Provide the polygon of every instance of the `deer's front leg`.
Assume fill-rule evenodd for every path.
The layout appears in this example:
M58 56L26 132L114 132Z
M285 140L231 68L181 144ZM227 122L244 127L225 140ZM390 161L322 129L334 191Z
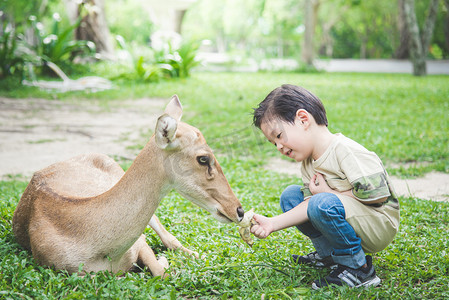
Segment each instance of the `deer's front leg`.
M164 226L162 225L157 216L153 214L152 218L150 220L149 224L152 229L156 232L161 239L162 242L167 248L175 250L179 249L186 253L190 255L194 255L197 259L199 258L199 254L196 252L186 248L179 242L179 240L166 230Z
M137 241L138 245L138 254L137 261L148 267L151 272L153 276L160 276L163 278L167 277L166 269L168 269L169 265L168 261L165 257L161 257L157 259L153 251L149 245L145 242L145 237L141 238Z

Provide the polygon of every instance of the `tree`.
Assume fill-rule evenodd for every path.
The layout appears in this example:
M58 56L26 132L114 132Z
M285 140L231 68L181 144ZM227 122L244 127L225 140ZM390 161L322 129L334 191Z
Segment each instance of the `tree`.
M406 17L406 21L410 37L410 57L413 64L413 74L416 76L422 76L427 74L426 65L426 59L431 39L432 39L435 22L439 4L439 0L431 0L431 1L426 20L421 33L419 28L415 10L415 0L405 0L404 5L404 12Z
M107 56L112 54L113 50L113 46L108 25L107 26L104 10L104 0L83 0L81 4L72 0L65 0L67 10L72 22L74 22L79 16L83 14L83 10L87 11L87 13L83 18L80 25L75 32L75 36L77 40L87 40L95 43L97 52Z
M318 17L318 9L320 4L320 0L306 0L305 3L304 15L305 25L304 37L302 45L301 59L308 65L312 65L314 57L315 52L314 47L315 33L315 29Z
M405 59L409 58L409 51L410 37L406 19L405 10L405 0L398 0L398 15L397 22L398 20L399 40L399 44L398 48L397 48L394 56L399 59Z

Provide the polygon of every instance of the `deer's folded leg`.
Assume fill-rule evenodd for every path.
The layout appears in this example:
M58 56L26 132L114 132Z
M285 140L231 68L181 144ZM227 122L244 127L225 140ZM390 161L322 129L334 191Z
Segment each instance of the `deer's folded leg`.
M177 238L167 231L160 221L156 215L153 215L149 223L150 227L155 231L160 238L163 244L169 249L176 250L180 250L190 255L194 255L196 259L200 258L198 253L187 248L182 245Z

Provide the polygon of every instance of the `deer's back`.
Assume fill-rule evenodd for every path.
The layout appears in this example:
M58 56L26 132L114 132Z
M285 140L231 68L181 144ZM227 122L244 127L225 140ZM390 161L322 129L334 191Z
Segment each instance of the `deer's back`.
M63 207L70 202L70 205L76 205L76 202L88 198L94 197L107 191L117 183L124 173L121 167L112 159L105 155L99 154L90 154L75 157L65 161L54 164L35 173L22 196L14 213L13 222L13 229L18 243L27 249L31 249L29 233L30 222L38 222L37 217L37 211L41 214L47 211L57 212L58 207ZM51 215L56 219L63 216Z

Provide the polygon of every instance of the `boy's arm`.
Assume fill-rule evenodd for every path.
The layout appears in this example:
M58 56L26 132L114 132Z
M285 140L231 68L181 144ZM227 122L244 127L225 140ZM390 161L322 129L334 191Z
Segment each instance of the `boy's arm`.
M260 239L264 239L273 232L277 231L293 226L301 224L309 220L307 214L308 200L305 200L297 206L290 210L280 215L273 217L269 218L259 215L255 214L254 219L258 224L251 226L251 231L254 235Z
M313 195L326 192L327 193L332 193L338 195L340 194L348 196L360 201L360 199L355 196L354 193L354 189L349 190L341 192L339 191L334 190L328 186L328 185L324 177L321 173L316 173L312 178L309 184L309 187L310 191ZM385 201L389 197L382 197L384 198L377 199L373 201L364 201L364 203L369 204L380 203Z
M381 203L387 200L391 193L389 189L385 173L378 173L373 175L360 178L352 182L353 188L351 192L356 199L364 203L368 204Z
M339 195L337 194L342 194L348 196L349 196L359 201L361 200L354 195L354 190L352 189L353 190L343 191L345 192L340 192L333 190L333 193ZM371 201L363 201L363 203L368 204L382 203L388 199L388 197L384 197Z
M353 198L365 204L371 204L384 202L391 196L391 192L389 186L386 171L379 157L374 152L362 151L349 151L343 158L338 161L342 172L346 175L347 179L353 188L350 191Z

